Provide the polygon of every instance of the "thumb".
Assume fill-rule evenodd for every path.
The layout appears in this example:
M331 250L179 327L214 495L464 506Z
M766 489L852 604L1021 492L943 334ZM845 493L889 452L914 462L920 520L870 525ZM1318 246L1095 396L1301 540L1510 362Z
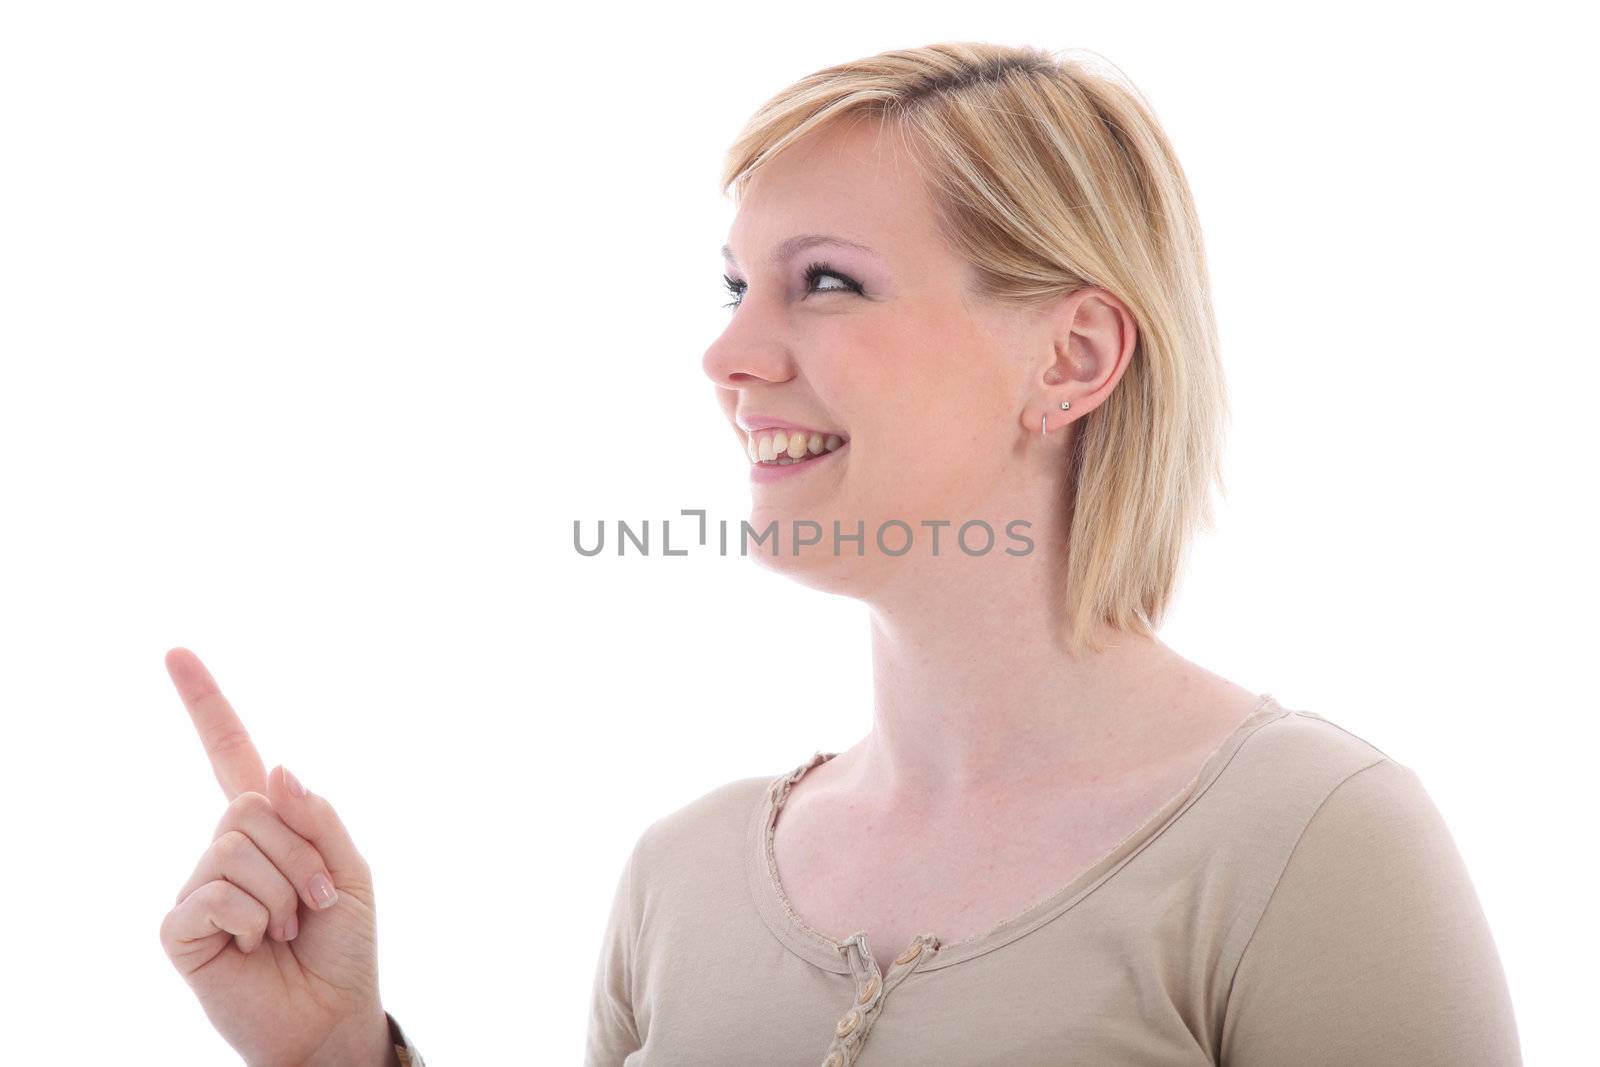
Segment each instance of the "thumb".
M333 806L320 795L307 791L281 763L267 775L267 796L284 823L315 846L325 862L338 890L357 885L371 888L371 872Z

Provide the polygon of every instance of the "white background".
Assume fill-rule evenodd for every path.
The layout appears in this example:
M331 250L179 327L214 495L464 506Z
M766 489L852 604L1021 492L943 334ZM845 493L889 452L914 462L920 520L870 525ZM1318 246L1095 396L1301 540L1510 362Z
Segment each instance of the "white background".
M91 4L9 3L0 15L0 629L5 1047L18 1062L235 1062L158 945L158 925L207 843L225 802L162 663L173 645L197 651L245 718L269 766L281 760L337 806L377 874L383 998L433 1064L576 1063L605 910L624 857L644 826L726 781L789 771L815 751L847 748L870 724L866 613L858 603L797 587L736 556L579 557L572 521L660 520L697 506L735 525L748 511L746 466L699 363L726 320L719 251L733 216L716 183L725 147L765 98L817 67L951 38L1091 49L1117 64L1150 98L1188 171L1208 241L1234 413L1218 527L1198 544L1163 640L1213 671L1343 725L1417 771L1455 834L1502 952L1529 1064L1566 1062L1592 1041L1594 725L1594 254L1593 84L1583 80L1585 34L1553 3L1479 13L1465 5L968 4L676 5L663 12L590 5L551 23L530 4Z

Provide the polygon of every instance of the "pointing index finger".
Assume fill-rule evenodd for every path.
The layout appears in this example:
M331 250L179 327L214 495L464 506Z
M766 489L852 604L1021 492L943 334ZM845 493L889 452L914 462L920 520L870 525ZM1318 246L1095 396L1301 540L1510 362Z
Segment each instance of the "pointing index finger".
M190 714L219 782L230 801L246 791L266 792L266 771L262 760L243 725L208 670L194 653L181 647L169 651L165 660L167 669Z

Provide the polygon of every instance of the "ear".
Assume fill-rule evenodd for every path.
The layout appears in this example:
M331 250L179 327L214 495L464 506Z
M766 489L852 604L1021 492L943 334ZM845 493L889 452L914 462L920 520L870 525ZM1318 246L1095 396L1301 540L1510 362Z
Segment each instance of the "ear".
M1046 321L1048 349L1036 367L1036 377L1030 386L1030 398L1020 418L1028 433L1039 436L1042 422L1047 433L1059 429L1102 404L1127 369L1137 343L1137 329L1132 313L1118 297L1103 289L1088 286L1064 296L1050 310ZM1061 410L1063 401L1071 402L1069 410Z

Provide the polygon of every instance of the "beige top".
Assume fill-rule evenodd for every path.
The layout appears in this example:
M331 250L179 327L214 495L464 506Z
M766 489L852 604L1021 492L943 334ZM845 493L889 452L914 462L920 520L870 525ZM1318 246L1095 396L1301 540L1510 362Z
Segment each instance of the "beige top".
M839 943L807 927L788 906L771 851L772 828L793 782L837 753L818 752L789 774L727 783L650 825L639 837L618 881L594 979L586 1067L897 1067L1061 1064L1278 1066L1520 1065L1519 1042L1508 989L1485 916L1447 827L1415 774L1367 742L1312 712L1291 710L1264 693L1261 705L1210 757L1189 785L1071 883L983 935L952 943L921 933L883 975L861 932Z

